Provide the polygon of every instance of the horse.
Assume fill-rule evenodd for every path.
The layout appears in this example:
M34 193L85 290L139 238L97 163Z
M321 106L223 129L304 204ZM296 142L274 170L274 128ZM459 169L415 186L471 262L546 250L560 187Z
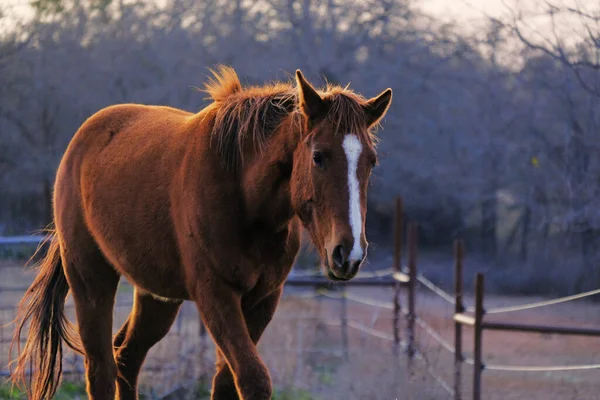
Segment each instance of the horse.
M256 348L277 307L285 281L300 249L302 235L305 231L321 259L322 273L331 281L348 281L356 275L367 254L365 227L368 181L377 160L375 129L391 105L392 93L390 87L369 100L347 87L329 84L317 90L298 69L293 80L243 86L234 68L218 65L203 87L211 102L197 113L157 105L123 104L107 106L89 117L72 137L58 167L53 192L53 217L46 254L37 267L39 271L19 304L11 348L18 346L12 380L27 387L32 400L45 400L53 396L61 382L63 343L84 355L86 390L90 400L136 399L138 377L148 351L169 332L183 301L193 301L216 347L216 370L211 387L211 399L270 400L272 389L271 377ZM134 304L126 321L113 339L112 328L116 291L122 276L134 286ZM77 328L64 315L65 300L69 292L74 300ZM22 350L19 341L28 320L28 334Z

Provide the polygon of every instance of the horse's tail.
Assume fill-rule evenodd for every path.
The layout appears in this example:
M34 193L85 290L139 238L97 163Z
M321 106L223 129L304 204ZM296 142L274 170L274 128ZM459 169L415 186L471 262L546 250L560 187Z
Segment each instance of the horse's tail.
M34 400L44 400L52 398L58 389L62 372L62 341L75 350L80 352L79 341L64 313L64 306L69 287L63 269L60 252L60 244L52 231L45 241L39 246L33 259L46 242L50 241L47 254L40 262L38 274L20 302L15 321L16 327L9 351L10 356L16 344L18 356L11 378L14 384L25 384L29 380L30 392L30 398ZM22 352L20 339L22 330L30 319L28 334Z

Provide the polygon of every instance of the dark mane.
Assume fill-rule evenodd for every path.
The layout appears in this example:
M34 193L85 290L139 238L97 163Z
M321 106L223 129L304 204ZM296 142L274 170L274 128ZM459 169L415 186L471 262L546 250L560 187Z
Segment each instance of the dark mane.
M243 150L246 140L251 140L257 153L264 151L269 138L281 125L287 117L294 118L293 125L301 129L303 116L298 106L297 88L290 82L279 82L268 85L243 87L235 70L227 66L219 66L217 71L211 70L213 75L205 85L204 90L213 101L214 122L211 137L226 167L232 171L238 171L243 163ZM366 115L361 107L367 99L346 88L328 84L325 89L318 91L322 98L330 103L328 118L336 128L336 132L354 132L358 134L365 132L366 124ZM369 140L373 141L374 137L368 132Z

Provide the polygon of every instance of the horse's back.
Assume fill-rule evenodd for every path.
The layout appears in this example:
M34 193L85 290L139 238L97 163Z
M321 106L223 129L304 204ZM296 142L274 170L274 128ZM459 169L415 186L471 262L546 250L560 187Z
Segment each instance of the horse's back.
M77 235L88 234L113 266L144 287L166 297L180 295L182 290L175 285L168 289L152 287L157 281L165 285L175 282L177 273L172 268L178 257L170 211L171 189L189 138L191 113L167 107L124 104L108 107L97 112L84 122L73 138L61 162L57 176L55 195L55 212L57 229L72 233L65 235L75 241ZM145 276L153 282L143 282L144 278L137 277L136 271L146 271Z
M185 148L186 134L189 130L189 121L194 114L169 107L132 104L121 104L107 107L95 113L84 122L73 137L61 162L56 180L64 179L65 169L70 176L76 175L80 185L87 176L117 174L116 179L129 172L135 172L138 178L150 177L155 175L145 172L143 168L150 168L160 162L163 173L170 173L169 167L177 167L176 159ZM167 165L170 160L173 165Z

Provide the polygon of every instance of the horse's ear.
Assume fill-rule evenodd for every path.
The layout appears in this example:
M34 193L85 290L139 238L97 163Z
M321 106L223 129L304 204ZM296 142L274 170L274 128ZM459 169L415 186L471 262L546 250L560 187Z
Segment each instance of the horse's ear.
M328 110L324 101L308 81L304 77L299 68L296 72L296 78L299 95L299 104L302 111L309 120L314 122L317 119L325 115Z
M389 87L376 97L370 99L363 105L363 109L364 109L367 115L367 121L369 128L381 120L388 110L391 103L392 97L392 91Z

